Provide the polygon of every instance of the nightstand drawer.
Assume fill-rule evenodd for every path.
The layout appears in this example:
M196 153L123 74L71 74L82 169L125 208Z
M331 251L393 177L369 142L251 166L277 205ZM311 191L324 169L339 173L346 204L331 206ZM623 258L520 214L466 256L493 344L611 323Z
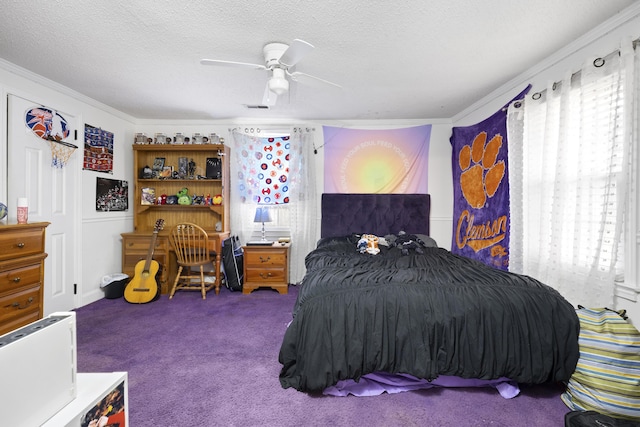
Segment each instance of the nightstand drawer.
M254 266L264 268L275 266L282 267L286 265L287 255L285 250L272 249L268 250L258 250L253 249L245 252L245 262L248 267Z
M245 282L285 282L286 271L282 268L247 268L246 273Z

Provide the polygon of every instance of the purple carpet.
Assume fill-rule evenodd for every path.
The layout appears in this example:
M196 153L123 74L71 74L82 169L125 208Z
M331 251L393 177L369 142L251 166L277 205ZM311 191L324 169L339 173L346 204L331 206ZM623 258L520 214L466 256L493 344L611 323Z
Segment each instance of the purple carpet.
M562 426L565 413L569 411L559 398L562 389L559 385L539 386L521 385L521 394L513 399L505 399L493 388L439 388L367 397L310 396L292 389L281 389L278 377L281 366L278 361L279 347L297 295L297 288L291 285L288 295L280 295L272 290L260 289L247 296L222 289L217 296L212 291L204 301L197 292L179 292L170 302L165 294L159 301L141 305L128 304L124 299L112 300L104 299L76 310L77 316L78 372L98 372L127 371L129 375L129 419L131 427L168 426L362 426Z

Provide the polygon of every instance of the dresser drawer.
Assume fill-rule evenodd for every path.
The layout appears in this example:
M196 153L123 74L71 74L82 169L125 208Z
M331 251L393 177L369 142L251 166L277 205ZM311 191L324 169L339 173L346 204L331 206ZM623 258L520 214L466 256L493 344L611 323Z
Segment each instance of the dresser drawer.
M138 237L128 237L123 240L123 248L126 253L141 253L146 255L149 251L151 242L151 236L140 236ZM166 252L168 243L166 239L157 239L155 244L154 251L159 251Z
M287 258L285 250L275 250L271 249L267 250L257 250L252 248L250 251L246 251L245 254L244 261L247 266L254 266L263 268L267 268L272 266L283 267L286 265Z
M43 229L20 229L15 229L6 231L0 234L0 260L3 260L32 255L44 252L44 238Z
M0 294L34 284L39 284L41 276L41 265L39 264L32 265L4 271L0 271Z
M41 319L39 311L29 311L31 312L22 313L17 317L11 318L5 322L0 324L0 335L2 335L27 325Z
M148 254L138 253L126 253L123 258L124 262L124 266L132 269L136 266L139 261L145 261ZM167 259L167 253L154 253L152 259L156 261L162 265L166 265Z
M4 324L6 322L12 322L19 318L32 316L35 311L36 317L39 316L40 310L41 287L38 283L36 286L26 288L14 293L10 293L0 297L0 324Z
M284 268L247 268L246 273L245 282L284 282L286 275Z

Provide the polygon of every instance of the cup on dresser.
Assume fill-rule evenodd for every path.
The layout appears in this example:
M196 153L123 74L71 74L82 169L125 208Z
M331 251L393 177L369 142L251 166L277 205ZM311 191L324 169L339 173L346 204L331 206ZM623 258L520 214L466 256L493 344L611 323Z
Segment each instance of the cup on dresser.
M20 224L26 224L28 221L28 202L27 198L18 198L17 205L17 222Z

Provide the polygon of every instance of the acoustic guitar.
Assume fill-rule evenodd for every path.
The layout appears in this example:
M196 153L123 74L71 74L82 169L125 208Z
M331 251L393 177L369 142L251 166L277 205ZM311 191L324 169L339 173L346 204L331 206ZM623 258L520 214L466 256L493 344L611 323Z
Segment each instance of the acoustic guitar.
M140 304L152 302L159 298L160 292L156 279L156 275L159 269L159 263L152 259L158 233L164 228L164 219L158 219L155 225L149 250L146 260L138 262L135 267L133 279L126 286L124 292L124 297L127 302Z

